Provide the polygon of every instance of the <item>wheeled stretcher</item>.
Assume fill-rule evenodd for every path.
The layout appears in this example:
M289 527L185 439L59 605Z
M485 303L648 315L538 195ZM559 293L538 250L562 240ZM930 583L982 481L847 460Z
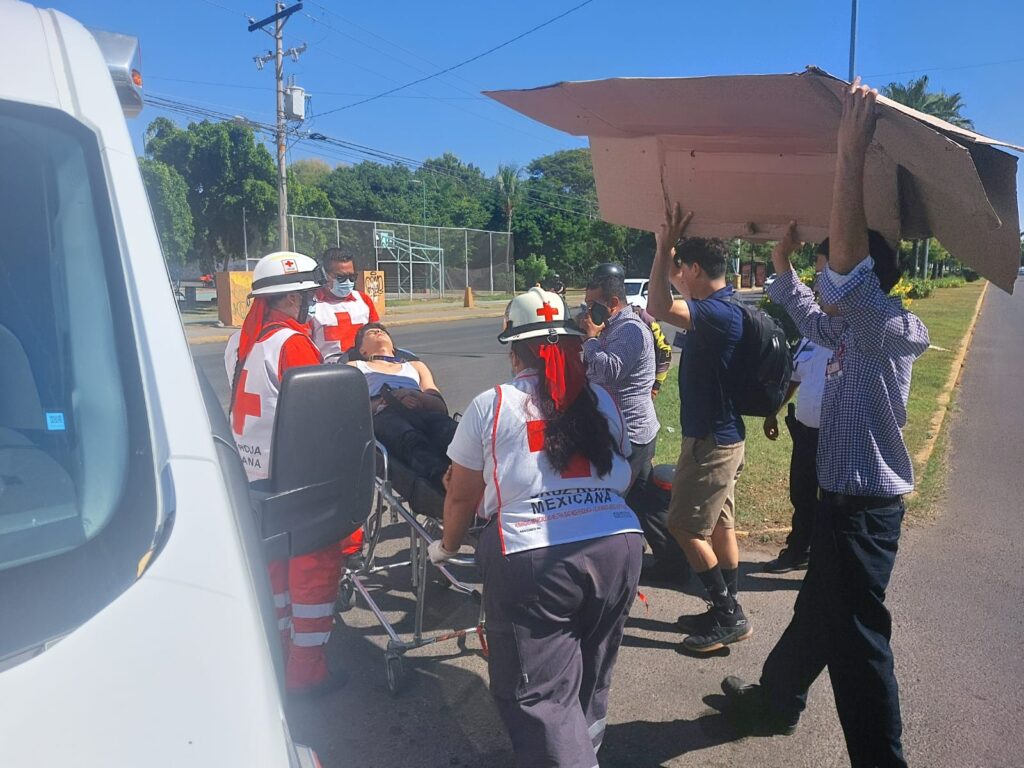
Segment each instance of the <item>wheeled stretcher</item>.
M444 495L424 478L418 477L406 466L389 456L387 449L378 441L376 445L378 462L374 504L365 526L366 543L363 561L353 568L346 568L342 575L338 598L341 602L351 604L358 596L366 604L388 636L384 654L386 678L389 691L394 695L400 690L405 674L403 658L406 651L449 640L456 640L460 649L466 650L466 635L475 634L480 638L483 653L487 653L482 595L479 589L458 579L451 568L476 567L473 556L456 557L437 567L428 560L427 547L441 532ZM471 597L479 603L478 621L474 626L431 634L424 632L424 615L428 581L439 576L444 586ZM373 596L369 582L375 574L403 567L410 568L411 588L415 595L414 624L411 637L402 638ZM385 525L404 524L408 526L409 560L377 564L377 548Z

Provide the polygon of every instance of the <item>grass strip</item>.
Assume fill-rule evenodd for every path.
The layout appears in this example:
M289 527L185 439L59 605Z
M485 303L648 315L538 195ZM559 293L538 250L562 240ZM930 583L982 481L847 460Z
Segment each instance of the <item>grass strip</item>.
M936 289L929 298L912 302L911 310L928 326L932 347L914 365L908 409L908 422L903 434L911 456L916 457L915 468L919 491L909 506L914 516L928 517L935 502L942 496L946 474L943 470L946 454L944 436L940 433L929 461L922 461L921 450L945 421L939 422L933 419L936 413L951 407L954 400L945 401L943 395L972 321L984 283L979 281L961 287ZM738 527L749 532L750 539L771 542L780 540L789 526L792 510L788 496L788 473L791 444L788 433L780 418L781 435L777 441L769 441L762 432L763 419L748 417L745 467L737 488ZM662 430L659 435L656 463L676 463L681 439L679 423L679 399L674 368L655 403Z

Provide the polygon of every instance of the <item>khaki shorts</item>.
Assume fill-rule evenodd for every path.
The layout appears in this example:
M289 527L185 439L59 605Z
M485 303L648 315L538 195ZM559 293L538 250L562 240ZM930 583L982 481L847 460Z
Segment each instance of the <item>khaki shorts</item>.
M735 486L744 464L744 442L720 446L716 444L713 434L703 438L684 437L675 472L667 519L668 529L678 538L680 534L699 535L707 538L718 524L726 528L735 528Z

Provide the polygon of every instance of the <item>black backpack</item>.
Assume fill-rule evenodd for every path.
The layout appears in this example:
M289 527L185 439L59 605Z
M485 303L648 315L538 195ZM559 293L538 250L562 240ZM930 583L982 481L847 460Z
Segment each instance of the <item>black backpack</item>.
M735 349L729 365L725 372L724 384L720 376L720 384L723 394L727 392L737 412L742 415L764 417L777 413L785 400L793 371L792 360L785 332L776 320L759 308L752 308L734 298L727 299L741 310L743 321L742 337Z

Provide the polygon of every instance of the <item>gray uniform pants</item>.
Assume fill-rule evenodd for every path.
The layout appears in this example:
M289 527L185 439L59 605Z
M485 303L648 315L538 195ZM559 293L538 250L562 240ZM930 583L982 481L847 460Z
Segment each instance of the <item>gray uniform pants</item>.
M502 556L497 525L496 520L485 528L475 554L483 579L490 685L500 715L509 733L518 767L593 768L598 765L596 754L603 738L611 677L629 611L637 592L642 556L642 539L639 533L621 534Z

